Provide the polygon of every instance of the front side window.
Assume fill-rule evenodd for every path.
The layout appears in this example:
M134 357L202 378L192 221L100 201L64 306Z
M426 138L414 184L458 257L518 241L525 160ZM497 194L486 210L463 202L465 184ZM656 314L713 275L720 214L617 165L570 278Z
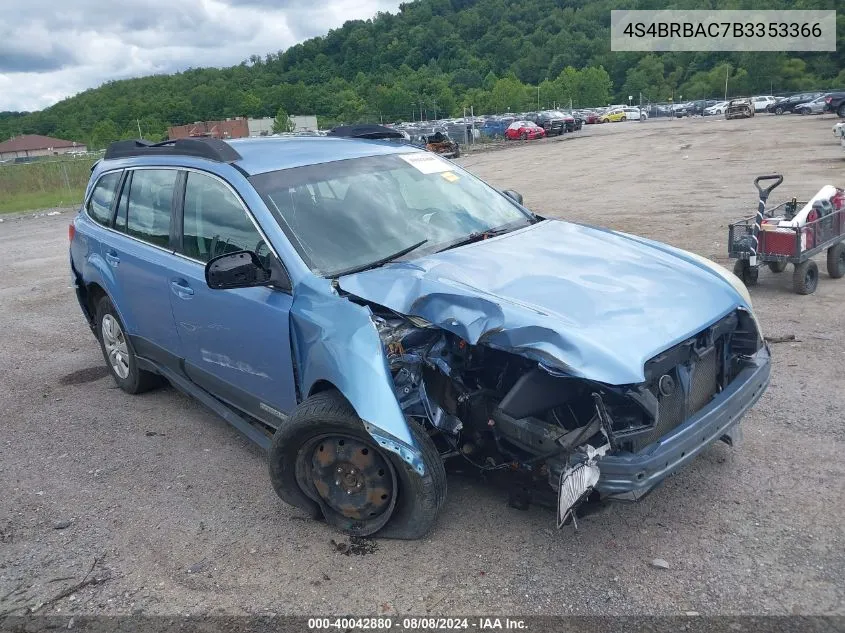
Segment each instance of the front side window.
M111 208L115 194L120 178L122 172L118 171L105 174L99 180L94 188L87 206L88 215L94 220L100 224L108 226L111 220Z
M244 250L252 251L261 256L267 256L269 252L262 237L249 217L239 199L228 187L214 178L195 172L188 172L184 204L183 235L183 253L187 256L202 262L207 262L214 257L232 252Z
M505 230L530 224L533 219L506 197L452 163L429 153L415 152L344 160L253 175L251 181L307 265L317 274L330 277L363 268L417 244L409 258L442 250L473 236L493 230Z
M128 197L126 227L127 234L149 243L163 247L169 247L171 211L176 180L179 172L171 169L139 169L132 172Z

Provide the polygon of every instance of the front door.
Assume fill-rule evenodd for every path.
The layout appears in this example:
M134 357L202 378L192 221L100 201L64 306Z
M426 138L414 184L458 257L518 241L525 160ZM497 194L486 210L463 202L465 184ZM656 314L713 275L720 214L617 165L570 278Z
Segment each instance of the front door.
M227 184L213 176L192 171L188 172L185 188L181 256L171 270L170 299L185 362L185 372L191 380L217 397L255 417L275 426L296 406L289 331L289 312L293 297L289 293L269 287L261 287L227 290L212 290L205 284L204 265L214 256L240 250L255 251L261 256L272 256L263 237L240 199Z

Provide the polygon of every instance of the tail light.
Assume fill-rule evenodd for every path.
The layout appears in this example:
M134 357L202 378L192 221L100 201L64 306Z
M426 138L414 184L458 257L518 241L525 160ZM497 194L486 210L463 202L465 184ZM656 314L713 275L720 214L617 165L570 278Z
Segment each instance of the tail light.
M68 237L70 242L72 242L74 238L75 234L75 226L73 222L71 222L68 227Z

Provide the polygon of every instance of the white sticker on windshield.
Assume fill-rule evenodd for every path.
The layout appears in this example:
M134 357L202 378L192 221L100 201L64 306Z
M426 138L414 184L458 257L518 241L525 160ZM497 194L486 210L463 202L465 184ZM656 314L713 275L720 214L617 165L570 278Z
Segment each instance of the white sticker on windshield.
M423 174L431 174L449 171L452 169L452 165L448 162L431 153L423 152L416 152L414 153L407 153L399 154L399 157L415 168Z

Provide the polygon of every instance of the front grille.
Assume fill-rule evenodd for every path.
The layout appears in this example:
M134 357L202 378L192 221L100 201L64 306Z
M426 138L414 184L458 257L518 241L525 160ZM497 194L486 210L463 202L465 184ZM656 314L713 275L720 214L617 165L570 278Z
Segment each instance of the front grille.
M673 393L667 396L660 394L658 388L659 377L655 378L649 388L658 398L658 416L654 427L646 433L638 436L632 441L631 450L637 451L655 442L677 427L692 415L708 404L718 391L720 350L723 344L721 340L695 360L679 365L666 373L672 377L676 387Z
M716 393L718 388L718 368L717 364L718 356L717 351L714 346L704 354L694 365L692 369L688 402L690 414L697 412L709 402Z
M658 413L658 418L652 430L637 439L633 444L633 450L638 450L656 441L683 422L685 415L685 394L678 381L678 375L676 371L670 372L678 387L672 395L668 396L658 395L659 408Z

